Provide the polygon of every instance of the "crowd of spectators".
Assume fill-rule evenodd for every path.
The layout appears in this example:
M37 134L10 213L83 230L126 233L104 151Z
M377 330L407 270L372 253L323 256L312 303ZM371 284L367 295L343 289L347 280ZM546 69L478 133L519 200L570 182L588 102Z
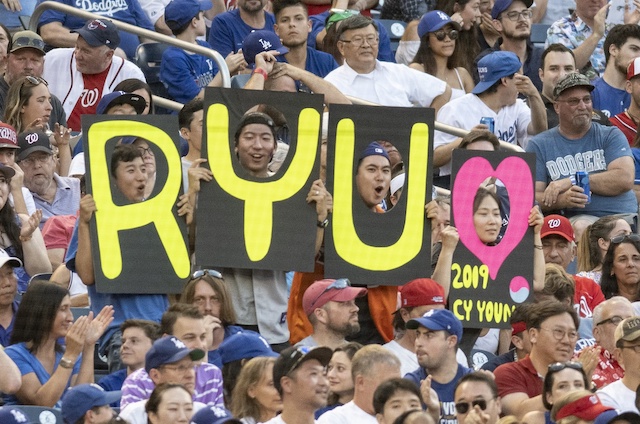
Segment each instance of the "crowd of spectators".
M36 32L20 29L16 17L32 13L34 2L4 0L0 6L0 356L0 423L28 423L27 405L57 409L66 423L196 424L419 423L439 424L552 423L640 423L640 236L637 231L640 187L640 0L629 1L618 23L606 17L611 6L602 0L480 0L385 0L381 17L407 22L402 42L393 50L385 25L371 18L375 0L168 0L58 1L104 17L87 20L49 9L41 15ZM232 268L204 269L196 262L181 294L174 296L146 291L124 294L98 292L90 225L98 206L85 188L82 115L155 115L154 92L135 62L136 48L148 40L118 29L112 18L218 52L241 89L323 94L325 107L320 174L304 191L317 219L314 272ZM435 130L433 145L433 196L423 208L431 227L432 256L423 278L365 287L352 287L348 274L332 280L324 277L324 232L331 220L333 200L326 184L327 123L332 105L364 102L385 106L434 108L437 121L468 132L462 137ZM526 221L534 236L528 257L533 267L532 300L514 307L508 328L470 328L447 308L451 285L451 266L461 234L450 224L452 157L456 150L525 152L534 156L535 201ZM183 193L177 200L177 215L186 222L193 248L200 189L214 178L202 151L206 87L222 87L220 64L207 57L168 45L158 71L167 96L183 106L177 113L181 140ZM276 176L294 137L277 105L260 104L246 112L234 130L234 159L245 175L258 180ZM354 179L357 198L373 213L387 213L400 201L405 183L404 162L392 140L374 140L358 153ZM140 137L122 137L109 155L109 177L120 202L141 203L155 195L157 145ZM473 225L481 242L490 247L500 243L512 221L506 184L492 177L479 187L473 203ZM533 24L549 25L545 46L530 42ZM588 189L581 185L583 172L588 174Z

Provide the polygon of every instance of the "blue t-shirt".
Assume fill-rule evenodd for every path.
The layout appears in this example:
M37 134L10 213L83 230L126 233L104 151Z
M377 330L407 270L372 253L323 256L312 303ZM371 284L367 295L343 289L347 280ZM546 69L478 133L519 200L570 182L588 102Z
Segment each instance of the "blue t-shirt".
M37 1L38 0L21 0L20 4L23 10L15 12L10 11L3 5L5 4L0 3L0 23L1 23L9 28L23 28L19 18L21 16L29 17L33 14Z
M170 46L163 53L160 71L160 78L167 89L169 94L173 100L185 104L196 97L202 88L206 87L214 78L218 71L218 67L213 59L197 54L191 54L182 49L176 47ZM200 46L211 49L210 43L200 40L195 40Z
M106 18L113 18L135 26L153 31L156 30L146 15L137 0L96 0L92 1L80 0L54 0L60 3L68 5L78 9L104 16ZM50 9L48 9L43 12L38 23L38 32L41 26L53 22L61 22L63 26L71 30L75 30L83 27L87 20ZM125 31L119 31L121 42L119 47L123 49L131 60L135 55L136 48L140 43L138 36ZM40 3L45 0L39 0Z
M275 19L272 13L265 12L265 26L262 28L254 28L246 24L241 18L239 8L216 15L212 22L208 40L209 44L225 58L230 52L236 52L241 49L244 38L250 33L256 30L266 30L274 32Z
M630 106L631 96L626 90L613 87L604 81L603 78L598 78L593 83L594 87L595 87L591 94L593 103L593 108L600 110L608 117L612 117L625 111Z
M633 155L635 168L635 184L640 184L640 148L632 148L631 150Z
M19 304L18 300L14 300L11 307L13 312L13 316L11 321L7 328L5 328L0 324L0 346L6 347L10 345L10 340L12 331L13 331L15 319L15 315L17 311Z
M99 380L97 384L102 387L106 391L120 391L125 380L127 376L127 369L126 368L114 372L103 377ZM111 402L110 406L116 408L120 408L120 400L117 401L112 403Z
M218 349L208 351L208 363L212 364L216 366L220 369L224 368L223 367L221 356ZM224 328L224 340L231 336L237 333L245 331L242 327L235 325L229 325Z
M593 122L591 128L584 137L574 140L568 139L561 135L557 127L539 134L531 139L526 148L526 152L532 152L536 154L536 181L548 184L552 181L570 177L580 170L593 174L606 171L609 164L620 157L631 157L631 150L626 138L618 128L613 126L607 127ZM592 193L590 203L584 208L565 209L564 214L568 217L581 214L593 215L598 217L615 214L626 213L637 213L638 205L633 191L630 190L619 195L613 196L604 196Z
M307 56L305 66L305 70L323 79L328 74L339 66L331 54L326 53L307 46ZM287 61L284 55L279 55L276 59L280 62L287 62Z
M395 63L395 56L391 48L390 39L386 28L378 22L379 44L378 60ZM308 36L307 45L312 48L319 48L316 44L316 36L325 28L325 22L331 11L327 11L322 13L308 17L310 18L312 25L312 29Z
M438 395L441 406L441 415L440 424L449 424L457 422L455 408L454 395L456 383L465 375L473 371L473 369L464 367L458 363L457 373L452 380L445 384L439 383L434 380L432 381L431 386ZM413 382L420 388L420 382L426 378L427 376L425 369L421 367L413 372L407 374L403 377Z
M22 376L32 373L34 373L43 386L51 377L49 373L35 356L30 352L24 343L18 343L8 347L4 350L17 366ZM14 395L9 395L3 394L3 399L6 405L16 405L20 403ZM81 361L81 356L79 356L73 368L72 374L67 383L65 390L69 387L72 376L78 374ZM60 360L64 354L63 352L55 352L54 373L59 365ZM53 406L60 408L60 400Z
M128 294L98 293L96 289L96 284L86 286L91 303L90 308L95 317L105 305L112 305L114 309L114 319L105 332L99 341L99 352L104 354L106 348L110 339L115 332L119 330L120 325L127 319L144 319L153 321L159 323L164 312L168 309L169 305L167 295L163 294ZM67 268L75 272L75 259L78 248L78 220L76 222L65 260Z

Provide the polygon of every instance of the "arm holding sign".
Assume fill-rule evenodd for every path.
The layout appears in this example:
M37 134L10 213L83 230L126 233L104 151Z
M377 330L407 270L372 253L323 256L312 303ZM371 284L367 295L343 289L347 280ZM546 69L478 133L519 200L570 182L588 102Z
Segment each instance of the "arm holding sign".
M332 212L333 202L332 196L326 189L321 179L319 179L314 181L308 194L306 200L308 204L315 203L318 224L315 247L315 253L318 253L322 244L324 232L329 214Z
M541 229L544 222L544 217L538 206L533 206L530 212L530 215L528 220L529 226L534 227L534 265L533 286L534 292L539 292L544 289L545 279L545 267L544 254L542 250Z
M278 62L273 67L273 71L269 73L269 78L275 79L284 75L288 75L295 80L300 81L308 87L315 93L325 95L325 104L353 104L350 100L331 83L305 70L298 68L287 63Z
M457 229L451 226L447 226L440 233L442 241L442 249L434 271L431 278L444 288L445 299L448 297L451 283L451 268L453 260L453 255L459 240L459 235Z
M96 210L95 202L91 194L86 194L80 201L80 212L78 220L78 247L75 260L75 265L77 273L85 285L93 285L95 282L95 278L92 258L90 232L89 223L93 214Z

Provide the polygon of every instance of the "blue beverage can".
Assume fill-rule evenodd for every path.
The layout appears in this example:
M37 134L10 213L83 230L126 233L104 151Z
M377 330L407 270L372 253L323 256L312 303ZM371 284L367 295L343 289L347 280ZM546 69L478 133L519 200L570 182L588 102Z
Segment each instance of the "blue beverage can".
M584 171L577 171L575 177L577 186L583 188L584 192L588 197L587 203L590 203L591 199L591 197L589 177L588 173Z
M482 117L480 121L480 124L483 124L488 126L488 130L492 133L494 133L495 127L495 121L493 117Z

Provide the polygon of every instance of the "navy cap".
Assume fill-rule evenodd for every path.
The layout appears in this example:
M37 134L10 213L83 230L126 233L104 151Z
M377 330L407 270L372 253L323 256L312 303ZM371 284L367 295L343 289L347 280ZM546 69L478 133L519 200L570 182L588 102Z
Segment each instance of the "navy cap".
M246 359L250 359L256 357L278 357L278 353L274 352L267 341L257 333L250 331L242 331L224 339L218 349L221 359L223 365L237 360Z
M446 309L440 309L436 310L431 310L425 313L422 317L409 320L406 324L406 328L409 329L414 330L420 327L424 327L433 331L439 331L443 330L453 335L457 336L458 341L462 339L463 329L460 320L450 311Z
M8 406L0 407L0 423L5 424L31 424L27 417L22 410L16 407Z
M177 362L188 356L194 361L202 359L205 355L205 351L198 349L188 349L183 342L173 336L165 336L155 341L150 349L145 356L145 369L148 373L152 369L156 369L163 365Z
M426 34L437 31L446 25L451 24L456 30L460 31L461 27L459 23L451 20L449 16L445 12L438 10L434 10L423 15L418 25L417 29L420 39Z
M359 158L359 162L360 161L369 156L377 155L385 157L388 160L390 160L388 155L386 151L383 146L376 142L372 142L364 149Z
M99 102L96 110L96 114L105 114L107 110L116 105L128 104L135 108L137 114L141 114L144 110L146 106L146 100L139 95L122 91L116 91L111 93L104 95Z
M208 0L172 0L165 8L164 16L166 25L172 30L175 30L181 28L193 19L199 12L208 10L213 7L212 2Z
M206 407L201 409L192 416L190 424L237 424L241 424L241 421L233 417L230 411L223 407L212 405L207 405Z
M120 37L116 25L111 21L104 19L95 19L87 22L82 28L71 31L73 33L77 33L92 47L106 46L112 49L116 49L120 43Z
M18 135L18 141L19 149L17 155L17 160L18 162L23 160L32 153L38 151L42 151L52 155L53 153L49 137L43 131L26 131Z
M69 389L61 398L62 405L61 410L62 416L65 422L70 423L75 423L85 415L87 411L93 408L110 404L119 400L121 396L121 391L114 391L108 392L96 384L80 384Z
M287 48L283 46L278 35L272 31L264 30L260 30L258 31L253 31L244 38L242 45L242 51L246 62L250 65L255 64L255 56L260 53L275 50L281 54L285 54L289 52Z
M491 12L492 19L497 19L501 13L508 9L512 5L515 0L496 0L492 9ZM523 2L526 8L530 8L533 4L533 0L516 0Z
M478 72L480 81L475 87L472 92L474 94L481 94L495 84L501 78L510 76L519 71L522 65L519 59L515 53L508 51L494 51L481 58L478 63Z

